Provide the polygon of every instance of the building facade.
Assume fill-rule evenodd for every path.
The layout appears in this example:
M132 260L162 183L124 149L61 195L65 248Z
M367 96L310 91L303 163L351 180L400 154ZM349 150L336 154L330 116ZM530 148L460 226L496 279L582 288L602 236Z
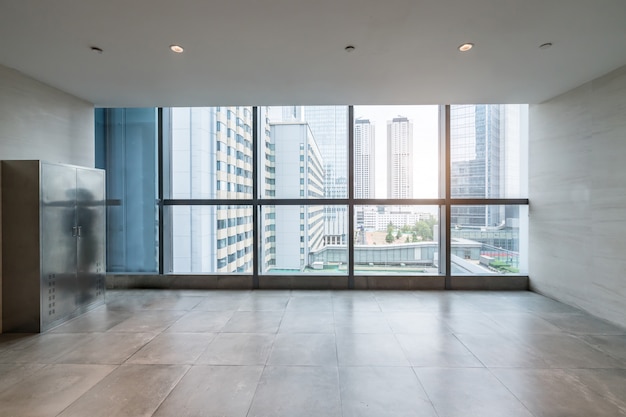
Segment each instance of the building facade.
M413 198L413 123L407 117L397 117L387 122L387 188L388 198L394 199L409 198Z

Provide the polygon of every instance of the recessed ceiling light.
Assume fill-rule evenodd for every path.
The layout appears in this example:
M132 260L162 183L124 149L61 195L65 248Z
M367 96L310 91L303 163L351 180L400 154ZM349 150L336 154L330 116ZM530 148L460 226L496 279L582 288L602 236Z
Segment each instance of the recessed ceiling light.
M546 43L545 43L539 46L539 48L543 50L548 49L552 46L552 43L550 42Z
M355 48L353 45L349 45L345 47L345 51L348 52L352 52L356 49Z
M466 52L472 49L474 45L473 43L462 43L458 48L458 50L462 52Z
M185 50L179 45L170 45L171 52L172 51L176 53L181 53Z

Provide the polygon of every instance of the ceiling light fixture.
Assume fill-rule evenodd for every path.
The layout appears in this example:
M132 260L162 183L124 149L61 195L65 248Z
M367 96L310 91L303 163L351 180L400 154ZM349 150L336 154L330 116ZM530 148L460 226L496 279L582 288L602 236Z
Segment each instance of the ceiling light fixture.
M353 52L355 49L356 48L352 45L349 45L344 48L346 52Z
M179 45L170 45L170 50L176 53L182 53L184 50L184 48Z
M474 45L473 43L462 43L458 48L458 50L462 52L466 52L472 49Z
M100 48L95 46L92 46L90 47L91 51L95 52L99 54L102 54L103 53L103 49Z
M549 49L552 45L552 43L550 42L546 43L545 43L539 46L540 49L544 50Z

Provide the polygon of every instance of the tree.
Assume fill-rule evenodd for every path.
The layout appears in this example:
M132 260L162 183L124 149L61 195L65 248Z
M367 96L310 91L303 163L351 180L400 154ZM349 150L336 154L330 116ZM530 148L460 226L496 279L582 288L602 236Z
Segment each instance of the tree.
M402 235L402 233L399 229L396 235L396 239L399 239L397 240L401 239Z
M386 234L385 241L388 243L393 243L395 240L395 238L392 232L393 231L388 231L387 236Z

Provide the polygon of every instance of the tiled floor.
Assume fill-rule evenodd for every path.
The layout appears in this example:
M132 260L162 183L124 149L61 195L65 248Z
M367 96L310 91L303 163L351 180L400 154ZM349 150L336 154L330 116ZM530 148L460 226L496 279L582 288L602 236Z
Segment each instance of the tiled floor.
M256 416L279 417L385 416L574 417L626 416L626 331L575 309L530 292L471 292L151 291L109 291L107 305L39 336L0 335L0 416Z

